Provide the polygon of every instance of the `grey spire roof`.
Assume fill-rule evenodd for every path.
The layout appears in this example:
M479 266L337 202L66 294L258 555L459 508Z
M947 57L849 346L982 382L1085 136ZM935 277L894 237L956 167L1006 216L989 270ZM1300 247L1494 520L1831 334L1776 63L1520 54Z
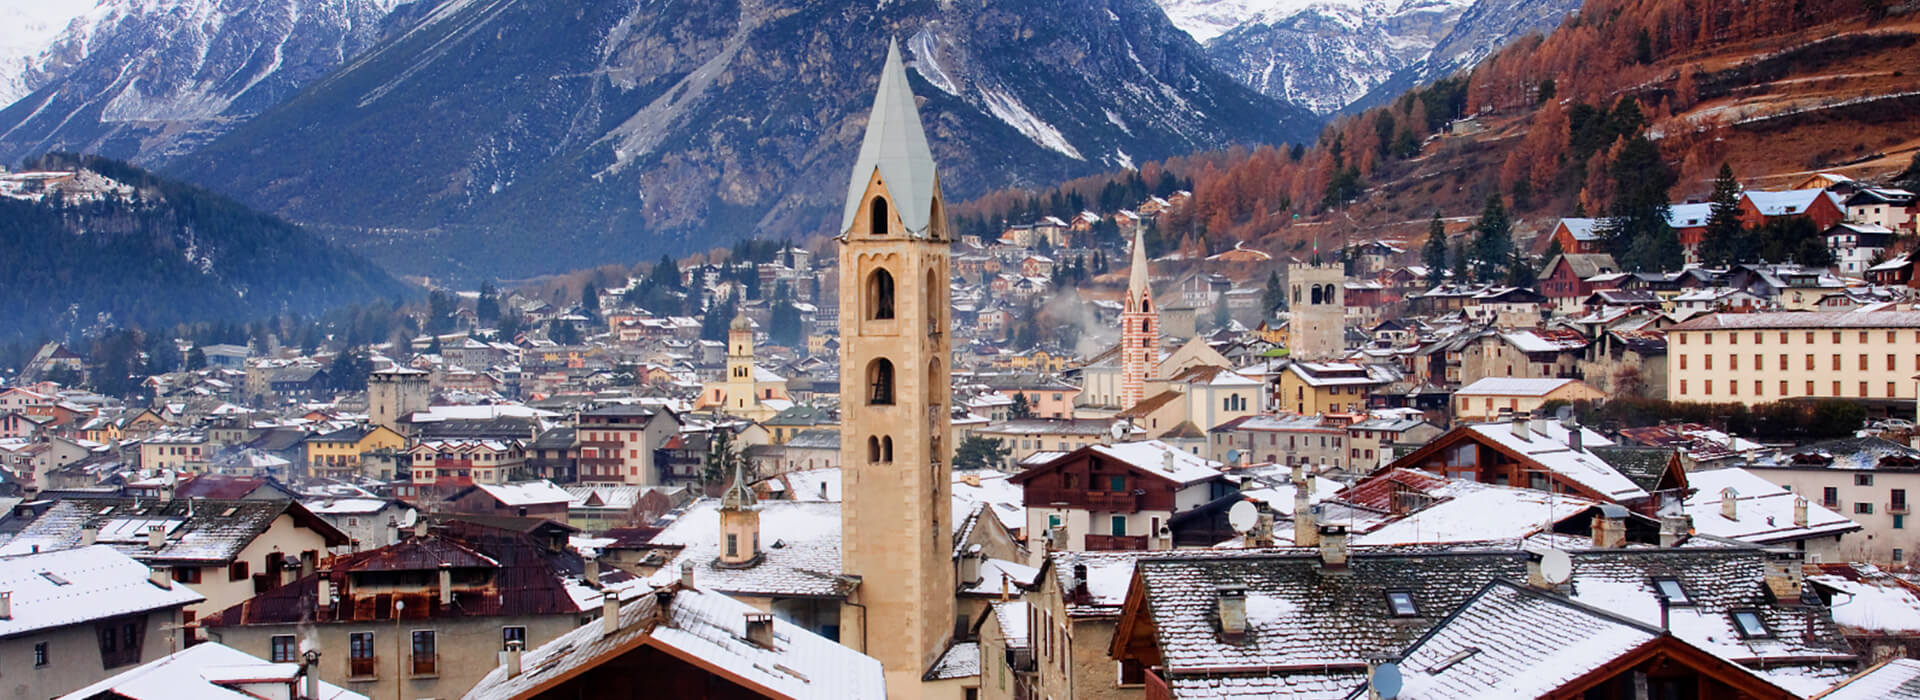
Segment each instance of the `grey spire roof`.
M1141 230L1137 229L1133 245L1128 293L1129 297L1138 298L1149 292L1149 282L1148 259L1145 249L1143 234Z
M890 44L863 142L850 179L844 210L842 232L850 231L869 180L876 167L892 197L892 205L909 234L924 235L930 223L933 195L937 187L936 169L901 58L896 40Z

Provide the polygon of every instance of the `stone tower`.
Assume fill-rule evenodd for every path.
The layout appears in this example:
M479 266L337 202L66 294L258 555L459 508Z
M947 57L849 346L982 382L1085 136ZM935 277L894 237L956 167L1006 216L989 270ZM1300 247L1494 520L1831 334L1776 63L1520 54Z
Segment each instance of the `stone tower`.
M368 381L369 419L371 424L385 427L405 435L400 424L401 419L416 411L423 410L429 407L431 392L428 373L418 370L397 366L392 368L371 373Z
M1122 330L1120 395L1119 400L1121 410L1128 410L1143 399L1145 384L1157 361L1160 332L1158 310L1154 306L1149 280L1148 259L1142 234L1136 231L1133 247L1129 286L1126 292L1121 319Z
M1341 265L1337 263L1329 265L1295 264L1289 266L1289 323L1288 334L1289 356L1296 360L1319 361L1338 359L1344 356L1346 349L1344 291L1345 274Z
M758 564L761 556L757 499L750 488L742 468L736 467L733 482L724 493L719 513L722 532L722 550L715 565L724 568L746 568Z
M896 43L890 47L865 135L850 180L838 245L843 489L842 556L844 573L861 581L842 612L841 641L882 661L890 697L917 697L922 676L947 648L957 623L951 536L951 474L942 438L950 433L949 231L938 177Z
M755 390L754 337L751 321L741 312L731 323L728 334L727 375L727 408L740 412L756 400Z

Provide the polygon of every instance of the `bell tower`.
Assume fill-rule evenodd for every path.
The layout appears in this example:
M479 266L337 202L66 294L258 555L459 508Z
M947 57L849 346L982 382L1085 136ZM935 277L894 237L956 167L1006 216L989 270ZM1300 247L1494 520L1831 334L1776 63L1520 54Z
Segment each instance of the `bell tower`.
M1149 281L1148 258L1142 233L1136 231L1133 245L1129 287L1126 292L1121 317L1121 375L1119 402L1122 411L1130 409L1144 398L1145 383L1158 359L1159 345L1159 318L1152 297Z
M891 697L918 697L921 678L951 643L957 613L952 552L951 472L943 439L950 434L949 231L936 170L896 42L890 46L861 148L850 179L838 244L843 488L842 557L843 573L861 579L842 613L841 641L882 661Z
M754 335L751 321L743 312L731 321L728 336L726 409L736 412L744 412L749 405L756 403L755 388Z

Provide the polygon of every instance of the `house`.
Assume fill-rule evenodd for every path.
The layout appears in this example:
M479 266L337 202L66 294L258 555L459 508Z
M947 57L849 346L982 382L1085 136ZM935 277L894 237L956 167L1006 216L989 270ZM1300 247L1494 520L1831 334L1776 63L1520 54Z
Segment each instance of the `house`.
M1355 464L1347 458L1347 431L1342 423L1317 415L1282 414L1245 416L1219 425L1209 430L1211 457L1234 466L1253 464L1304 464L1317 468L1345 469Z
M407 445L405 436L385 426L353 426L311 437L306 440L307 462L311 475L321 478L348 478L365 475L361 468L363 454L384 450L393 453L404 451Z
M681 421L670 409L636 405L612 405L577 414L575 420L579 478L584 481L648 485L662 483L662 477L655 463L655 451L680 431Z
M1010 481L1022 487L1027 511L1026 531L1049 542L1049 549L1075 551L1153 550L1172 549L1173 534L1167 524L1174 514L1200 506L1236 489L1213 463L1158 440L1081 447L1016 475Z
M319 671L320 678L371 697L446 697L466 691L487 674L510 643L541 644L563 635L600 611L605 593L639 585L633 575L585 561L557 542L511 527L493 527L472 518L442 522L391 546L336 556L322 568L305 573L288 584L206 616L199 625L211 640L278 663L294 660L302 643L330 652ZM518 519L501 518L502 525Z
M1911 659L1920 643L1920 625L1913 624L1914 611L1920 610L1920 586L1875 567L1848 563L1830 562L1804 565L1807 589L1833 611L1835 624L1857 654L1867 663L1884 662L1889 659ZM1915 695L1920 695L1920 687L1916 687Z
M1300 362L1290 364L1280 378L1279 395L1275 404L1282 410L1303 415L1316 415L1334 413L1359 413L1366 410L1371 393L1396 379L1388 369L1374 365L1365 365L1348 362Z
M1823 311L1819 312L1718 313L1695 317L1669 328L1667 396L1680 401L1763 403L1799 397L1837 398L1858 401L1877 411L1911 415L1915 398L1914 374L1920 373L1920 313L1897 311Z
M1855 561L1893 568L1910 566L1915 555L1911 538L1907 536L1912 501L1909 495L1920 495L1920 451L1873 436L1822 441L1767 454L1760 454L1731 463L1829 510L1836 511L1862 526L1860 530L1843 534L1839 547L1844 561Z
M124 498L63 499L30 523L0 549L0 556L105 545L149 566L166 569L175 581L189 585L206 600L189 605L184 622L192 622L195 616L223 608L278 587L301 572L314 569L326 551L351 544L348 536L293 500L140 499Z
M303 503L308 509L350 537L350 550L384 547L400 540L402 528L412 528L419 516L418 510L401 500L384 498L327 498Z
M1887 188L1862 188L1847 197L1844 203L1847 221L1886 228L1908 235L1915 233L1915 213L1916 199L1914 193L1903 189Z
M1578 361L1585 355L1590 341L1576 329L1557 328L1527 329L1482 335L1466 346L1461 369L1461 380L1468 383L1491 377L1520 378L1576 378Z
M185 642L179 635L184 607L205 601L202 595L172 580L166 568L153 569L105 544L68 549L0 556L0 655L0 675L5 677L10 696L25 698L53 698L100 681L129 666L158 658Z
M877 660L721 594L702 589L694 575L690 581L605 596L599 620L581 626L545 644L523 651L520 646L504 652L505 663L494 667L464 696L465 700L559 700L583 697L689 697L848 700L882 700L887 696L882 666Z
M1489 376L1478 380L1455 391L1453 401L1455 420L1491 420L1512 416L1535 415L1546 402L1592 401L1605 399L1606 395L1577 379L1502 377Z
M431 439L418 442L408 449L412 484L417 487L425 486L460 488L477 483L502 484L521 476L526 467L525 449L519 440L478 439Z
M1564 312L1570 311L1599 289L1599 283L1591 281L1598 277L1619 271L1619 266L1608 253L1566 253L1549 260L1544 267L1537 286L1537 291L1553 302L1556 308Z
M975 428L970 434L975 437L1000 440L1009 450L1009 460L1020 461L1038 452L1066 452L1099 443L1115 441L1116 422L1109 419L1010 419ZM1144 435L1144 429L1120 423L1120 439L1126 439Z
M175 697L188 698L256 698L282 700L370 700L366 696L318 679L315 664L302 657L295 659L296 663L273 663L217 643L205 642L160 657L64 696L63 700L111 699L116 700Z
M1818 230L1826 230L1846 219L1846 213L1839 196L1822 189L1800 189L1783 191L1769 191L1749 190L1741 193L1739 219L1744 227L1756 228L1775 218L1794 216L1807 216Z
M1416 450L1392 462L1386 469L1416 469L1443 476L1573 495L1603 503L1618 503L1644 515L1655 513L1661 504L1680 501L1689 483L1676 453L1667 449L1621 448L1586 427L1541 419L1516 418L1510 422L1478 423L1458 426Z
M1539 252L1547 252L1553 242L1558 242L1562 255L1604 254L1607 249L1607 244L1599 225L1599 220L1594 218L1561 218L1549 235L1541 238L1544 243Z
M1845 535L1860 531L1862 526L1844 516L1774 484L1746 469L1728 467L1720 469L1689 471L1688 479L1694 493L1683 501L1683 511L1690 519L1697 533L1738 540L1766 546L1791 547L1804 554L1809 561L1846 561L1841 547Z
M542 518L563 522L567 521L572 494L549 481L539 480L496 484L480 483L461 488L443 501L444 510L457 513L528 518Z
M1834 269L1841 274L1862 276L1891 245L1896 234L1893 229L1877 224L1842 222L1830 227L1824 231L1823 236L1834 258Z

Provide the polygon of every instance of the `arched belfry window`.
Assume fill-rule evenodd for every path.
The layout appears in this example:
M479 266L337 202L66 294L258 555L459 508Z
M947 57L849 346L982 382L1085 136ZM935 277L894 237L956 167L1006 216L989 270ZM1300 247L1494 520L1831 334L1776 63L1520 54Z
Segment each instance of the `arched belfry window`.
M870 363L867 374L870 388L869 405L891 405L895 403L895 381L894 368L890 361L884 358L879 358Z
M942 299L945 285L940 285L935 270L928 269L925 276L925 306L923 312L925 316L929 334L936 334L944 330L942 326L943 313L946 309L946 305Z
M867 286L868 310L870 319L876 320L895 319L895 282L890 272L884 269L878 269L870 274Z
M893 443L890 436L882 437L881 443L882 447L881 458L881 462L886 463L890 463L894 461L893 454Z
M878 438L873 436L869 436L868 441L869 463L877 463L881 461L881 444Z
M870 224L869 231L871 235L878 236L886 235L889 230L889 207L887 201L884 197L876 197L873 201L870 211Z

